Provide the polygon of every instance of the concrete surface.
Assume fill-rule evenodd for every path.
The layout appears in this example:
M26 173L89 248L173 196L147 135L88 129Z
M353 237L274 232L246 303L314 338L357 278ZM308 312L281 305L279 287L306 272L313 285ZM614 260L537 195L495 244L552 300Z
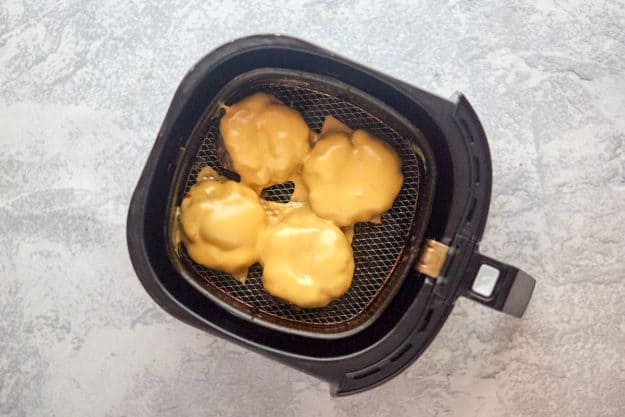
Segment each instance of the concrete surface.
M453 416L625 416L625 58L625 4L621 1L383 1L305 1L282 6L242 0L224 2L85 0L36 1L2 0L0 12L0 415L17 416ZM482 251L523 267L538 278L538 288L524 320L515 320L463 299L427 353L398 378L376 390L348 398L331 399L324 383L179 323L162 312L140 287L128 258L125 240L125 220L128 201L176 86L189 67L205 53L230 39L263 31L296 35L444 96L463 90L478 111L490 140L494 167L493 202Z

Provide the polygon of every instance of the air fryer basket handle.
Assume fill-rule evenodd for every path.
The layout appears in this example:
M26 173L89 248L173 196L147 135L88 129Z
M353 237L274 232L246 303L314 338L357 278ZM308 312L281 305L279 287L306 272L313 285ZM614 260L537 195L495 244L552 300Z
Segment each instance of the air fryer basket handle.
M483 255L476 251L473 255L466 273L464 289L462 295L472 300L516 317L522 317L532 296L536 280L523 271L513 266L498 261ZM476 290L476 285L493 283L491 282L496 279L489 294Z

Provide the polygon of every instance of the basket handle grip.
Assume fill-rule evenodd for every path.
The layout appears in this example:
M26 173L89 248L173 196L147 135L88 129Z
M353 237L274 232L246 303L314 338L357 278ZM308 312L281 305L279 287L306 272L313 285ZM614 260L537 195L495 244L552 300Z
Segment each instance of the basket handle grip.
M499 311L518 317L522 317L532 296L535 285L535 279L523 271L511 265L506 264L481 254L476 250L473 254L466 272L464 288L462 294L465 297Z

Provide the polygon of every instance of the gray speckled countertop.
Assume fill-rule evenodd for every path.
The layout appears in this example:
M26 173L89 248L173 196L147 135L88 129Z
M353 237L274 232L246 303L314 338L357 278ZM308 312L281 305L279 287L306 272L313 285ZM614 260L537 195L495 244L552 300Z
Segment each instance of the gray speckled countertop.
M38 1L2 0L0 12L0 415L19 416L395 416L625 416L625 47L625 4L621 1L353 1L305 1L277 7L268 2L236 0L227 2L82 0ZM124 235L128 201L175 89L186 71L204 54L228 40L248 34L269 32L295 35L441 95L463 91L479 113L490 141L494 174L493 201L482 248L485 253L515 263L537 277L538 289L524 319L515 320L461 298L441 333L425 354L403 374L374 391L346 398L330 398L326 384L174 320L158 308L141 287L129 262Z

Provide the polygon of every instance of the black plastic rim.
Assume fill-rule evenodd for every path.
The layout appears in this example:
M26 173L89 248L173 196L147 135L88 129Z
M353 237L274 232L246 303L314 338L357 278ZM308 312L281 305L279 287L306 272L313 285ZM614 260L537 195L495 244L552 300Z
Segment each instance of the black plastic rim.
M468 262L482 234L489 204L491 180L490 158L484 133L474 112L464 97L459 96L453 101L445 100L339 57L307 43L291 38L270 35L245 38L223 46L200 61L184 79L174 98L133 196L128 215L128 241L130 256L138 276L147 291L166 311L189 324L214 333L330 382L335 395L347 394L370 388L394 376L416 359L438 332L459 294ZM355 86L391 107L422 130L430 143L439 169L437 193L434 197L433 213L425 235L451 245L455 249L444 269L443 278L434 282L414 274L407 279L382 315L363 331L348 337L330 341L276 332L225 313L178 276L175 270L149 243L163 238L163 231L151 228L150 219L165 216L149 202L159 197L157 184L167 181L184 150L179 148L203 112L202 98L240 72L267 65L298 70L313 68L323 74Z

